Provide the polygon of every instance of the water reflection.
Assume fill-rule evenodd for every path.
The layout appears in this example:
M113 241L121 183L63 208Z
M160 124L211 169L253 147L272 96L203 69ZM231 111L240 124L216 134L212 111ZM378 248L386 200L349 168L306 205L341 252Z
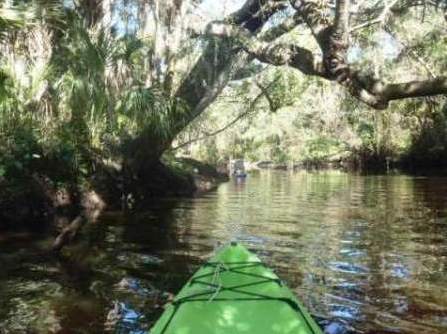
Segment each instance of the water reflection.
M350 175L337 172L315 173L298 173L272 172L251 175L241 182L231 181L221 186L217 191L198 198L179 201L164 201L156 203L143 214L127 218L115 213L106 214L98 224L89 226L81 242L67 250L63 258L36 255L49 241L45 239L0 238L2 269L0 273L0 327L6 333L26 331L37 333L57 332L66 333L75 329L82 333L99 333L108 328L121 328L122 333L139 333L146 330L162 311L162 307L220 242L238 238L256 252L284 278L323 325L335 321L355 333L445 333L447 329L447 204L447 178L418 178L406 176L368 176Z

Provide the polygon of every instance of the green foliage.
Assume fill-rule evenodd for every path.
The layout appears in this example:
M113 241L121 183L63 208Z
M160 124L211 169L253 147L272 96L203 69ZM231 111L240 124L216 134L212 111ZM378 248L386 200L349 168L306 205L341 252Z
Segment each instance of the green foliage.
M137 135L140 128L150 132L155 136L163 140L170 140L176 127L180 126L181 119L186 107L181 100L167 96L161 89L153 88L146 88L141 86L137 86L126 93L118 104L119 126L122 131L126 131L133 135Z
M5 40L9 32L16 31L24 27L25 23L26 16L23 8L19 8L13 7L13 8L1 6L1 2L0 4L0 41Z
M314 139L308 140L305 144L304 160L313 161L323 161L340 152L342 148L339 142L333 138L318 137Z
M287 69L276 69L273 73L272 78L267 79L274 83L270 88L268 94L271 99L273 104L272 109L275 111L283 107L294 105L298 96L302 94L312 80L302 80L293 70Z
M159 48L152 35L143 29L137 34L118 34L119 26L111 30L101 23L91 24L74 9L58 0L19 1L12 8L0 7L0 40L3 44L0 60L0 139L2 143L0 161L1 177L44 169L47 162L56 161L74 178L87 176L92 172L95 151L105 156L125 152L124 145L133 141L140 152L165 149L175 136L180 143L199 137L208 138L185 147L181 152L215 163L230 157L254 160L270 160L280 163L292 161L328 161L347 156L351 159L372 157L380 163L386 158L403 156L442 157L446 149L444 102L437 100L434 106L421 100L393 103L389 110L378 113L367 108L348 96L333 83L302 75L286 66L273 68L254 62L237 74L238 81L232 81L204 116L193 114L182 101L171 95L184 79L180 74L189 73L198 55L209 62L202 84L210 87L234 54L234 40L211 37L201 38L184 44L178 51ZM353 34L354 44L362 50L360 56L353 60L353 66L391 80L404 76L423 77L432 69L437 73L445 70L447 45L441 19L429 9L425 23L409 9L400 23L392 22L393 31L405 40L414 40L415 44L395 45L397 56L385 56L379 41L389 32L370 27ZM316 51L317 46L310 34L295 30L280 39L285 42L292 41ZM164 66L175 71L172 82L164 85L157 73ZM145 137L152 147L141 147L135 138ZM207 136L226 125L232 125L215 137ZM431 58L431 64L420 62ZM191 63L179 61L191 58ZM414 25L419 29L406 29ZM172 60L172 68L166 64Z
M411 144L408 150L404 155L404 161L411 165L422 166L426 165L431 166L443 166L447 160L447 105L444 101L443 105L429 105L424 114L419 109L418 122L418 131L413 133L411 137Z
M447 149L446 122L441 111L445 103L442 98L426 100L416 99L392 103L388 110L379 112L367 108L338 88L329 83L297 75L292 72L289 76L289 85L284 84L287 77L281 76L278 82L268 89L270 97L279 101L277 110L273 113L266 98L262 98L256 105L256 113L215 137L194 143L184 148L182 153L214 163L225 158L244 158L250 161L268 160L282 164L290 162L311 162L316 164L333 161L362 161L363 166L385 168L387 159L400 160L410 163L421 163L440 165L445 163ZM210 133L221 127L235 117L235 110L243 110L250 107L250 103L260 90L253 91L253 86L247 82L240 85L234 85L226 93L227 98L214 104L208 114L187 131L200 138L201 132ZM277 77L277 69L269 69L260 79L264 86ZM236 96L240 101L237 105L228 103ZM178 141L183 141L187 134ZM246 99L239 99L241 95Z
M116 37L99 28L87 29L81 18L67 10L62 25L56 19L56 8L49 1L38 7L41 12L33 15L37 18L22 31L13 57L0 57L0 140L2 144L0 151L0 179L25 186L34 173L46 175L56 182L71 182L76 184L93 173L96 152L111 152L109 145L119 146L124 138L123 134L135 136L149 126L160 136L166 136L172 123L169 118L181 112L181 102L167 98L159 90L141 87L141 80L138 76L133 80L132 71L141 72L142 60L138 53L148 51L144 48L147 43L134 37ZM38 53L30 52L30 47L40 48L39 44L34 45L27 29L32 29L38 43L51 42L51 38L58 38L53 50L42 50ZM53 19L54 26L38 20L45 12L49 15L45 20ZM4 31L1 26L7 20L2 16L0 21L0 32Z

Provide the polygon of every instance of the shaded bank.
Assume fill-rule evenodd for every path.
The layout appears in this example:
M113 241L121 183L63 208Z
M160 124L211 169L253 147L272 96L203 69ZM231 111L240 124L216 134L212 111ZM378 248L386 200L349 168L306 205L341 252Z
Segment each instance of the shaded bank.
M412 175L447 175L447 150L440 151L432 155L429 149L421 149L421 154L416 155L412 152L398 157L394 156L362 155L364 154L354 153L343 158L329 159L324 158L318 159L308 159L283 162L263 161L247 162L247 166L248 170L258 170L258 169L291 171L304 170L308 171L321 170L331 170L336 169L348 172L356 172L365 174L376 173L386 173L397 170Z
M56 161L52 157L44 156L35 160L42 160L20 168L20 174L17 170L11 170L0 178L0 230L22 229L40 231L46 231L56 236L52 248L57 251L75 238L78 232L86 222L95 222L104 209L115 210L143 210L157 198L170 197L189 197L213 189L221 182L228 180L227 175L217 172L213 166L190 159L181 159L171 158L154 164L141 175L129 174L119 163L97 159L92 161L91 174L80 177L77 171L70 174L68 166Z

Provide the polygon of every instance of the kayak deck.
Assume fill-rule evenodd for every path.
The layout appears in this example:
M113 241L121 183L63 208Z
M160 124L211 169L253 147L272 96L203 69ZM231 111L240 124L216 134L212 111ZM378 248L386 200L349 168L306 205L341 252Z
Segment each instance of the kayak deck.
M151 334L256 334L321 334L322 332L308 313L292 293L271 270L265 267L258 257L239 244L231 244L221 250L196 272L190 280L181 290L151 330Z

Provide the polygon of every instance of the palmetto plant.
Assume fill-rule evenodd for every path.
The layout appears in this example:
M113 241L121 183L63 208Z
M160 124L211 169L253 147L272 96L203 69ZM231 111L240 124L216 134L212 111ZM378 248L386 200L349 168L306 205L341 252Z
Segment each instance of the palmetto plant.
M3 137L8 137L13 146L14 136L11 132L15 127L26 128L36 135L36 139L43 147L44 151L63 151L64 145L80 156L76 160L88 159L89 150L102 150L111 137L116 145L124 138L131 139L143 135L169 142L175 134L175 130L181 126L181 116L186 107L179 99L170 96L160 87L150 87L144 74L147 70L146 55L151 52L152 42L149 36L141 40L135 36L117 36L101 25L89 26L75 13L65 7L62 21L35 20L31 25L26 26L26 33L14 32L16 40L14 48L5 49L5 56L0 58L0 67L2 71L0 77L0 125ZM61 7L54 2L53 12ZM41 12L50 5L46 4L41 6ZM8 32L8 36L14 35Z
M139 130L144 130L163 140L170 140L174 134L174 130L177 126L175 114L182 114L186 107L180 100L167 96L163 90L154 87L148 88L142 86L138 86L128 91L120 102L118 108L122 123L126 129L131 130L131 134L137 135Z

